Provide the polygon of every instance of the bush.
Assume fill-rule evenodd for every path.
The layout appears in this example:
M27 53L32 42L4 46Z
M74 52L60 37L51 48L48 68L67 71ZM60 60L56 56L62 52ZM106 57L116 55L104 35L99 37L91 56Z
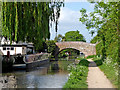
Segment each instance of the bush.
M96 57L96 55L91 55L87 57L87 59Z

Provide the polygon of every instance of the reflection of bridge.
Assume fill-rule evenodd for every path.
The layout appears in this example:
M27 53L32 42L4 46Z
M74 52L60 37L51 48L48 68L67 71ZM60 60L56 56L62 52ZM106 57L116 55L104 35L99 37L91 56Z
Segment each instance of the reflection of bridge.
M56 43L57 47L55 52L55 56L57 56L59 53L61 51L68 48L72 48L80 51L84 53L86 58L88 55L95 55L96 53L95 45L97 44L86 43L86 42L75 41L71 41L69 42L58 42Z

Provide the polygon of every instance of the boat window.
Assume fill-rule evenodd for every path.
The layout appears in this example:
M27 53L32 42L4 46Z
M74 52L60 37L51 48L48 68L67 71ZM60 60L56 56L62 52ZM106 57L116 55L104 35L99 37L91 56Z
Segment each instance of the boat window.
M11 50L14 50L14 47L11 47Z
M6 47L3 47L3 50L6 50Z
M10 48L7 48L7 50L10 50Z

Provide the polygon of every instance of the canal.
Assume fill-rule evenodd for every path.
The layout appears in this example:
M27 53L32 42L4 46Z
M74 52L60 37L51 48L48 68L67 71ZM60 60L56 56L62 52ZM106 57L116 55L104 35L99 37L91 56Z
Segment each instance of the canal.
M11 77L11 79L9 78L8 83L6 86L8 88L62 88L64 86L68 79L69 73L67 69L67 66L70 64L74 63L74 62L73 58L72 60L64 60L66 59L62 60L61 59L58 61L53 61L49 63L36 68L34 70L27 72L25 71L27 70L12 71L14 72L8 73L3 74L3 76L8 77Z

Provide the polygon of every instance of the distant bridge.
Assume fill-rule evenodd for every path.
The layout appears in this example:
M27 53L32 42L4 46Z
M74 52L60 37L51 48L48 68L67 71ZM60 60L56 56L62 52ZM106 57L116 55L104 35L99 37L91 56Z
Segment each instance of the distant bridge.
M57 42L56 45L57 47L55 51L55 55L56 57L59 53L60 52L63 50L68 48L72 48L78 50L86 55L84 56L86 57L90 55L96 55L96 47L95 49L96 44L86 43L87 42L74 41L70 41L68 42Z

